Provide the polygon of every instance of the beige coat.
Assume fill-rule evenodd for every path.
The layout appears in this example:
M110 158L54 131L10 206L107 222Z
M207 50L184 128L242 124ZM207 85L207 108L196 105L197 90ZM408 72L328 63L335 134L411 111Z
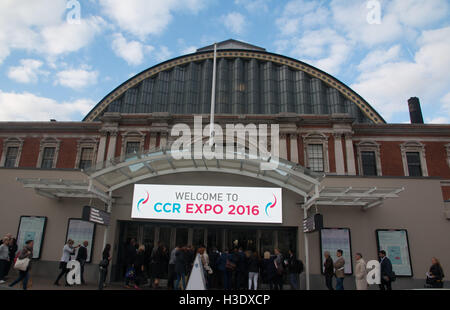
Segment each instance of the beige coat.
M344 258L341 256L336 260L334 264L335 272L335 276L338 278L344 278L345 276L345 269L344 271L345 262Z
M362 258L356 262L355 271L356 290L367 290L368 285L367 282L366 278L367 276L366 263Z

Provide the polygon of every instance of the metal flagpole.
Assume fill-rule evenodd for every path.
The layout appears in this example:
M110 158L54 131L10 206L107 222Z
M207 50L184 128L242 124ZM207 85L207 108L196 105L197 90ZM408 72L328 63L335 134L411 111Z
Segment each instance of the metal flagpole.
M215 92L216 86L216 65L217 47L217 43L215 43L214 46L214 54L213 73L212 86L211 101L210 122L210 134L209 145L212 146L214 141L214 124L215 104L215 96L216 90Z

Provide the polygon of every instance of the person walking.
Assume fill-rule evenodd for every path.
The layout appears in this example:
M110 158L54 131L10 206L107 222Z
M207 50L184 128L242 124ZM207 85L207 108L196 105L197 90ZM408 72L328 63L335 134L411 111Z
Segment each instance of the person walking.
M80 264L80 274L81 282L84 286L85 283L84 276L84 267L86 263L88 255L88 248L87 250L88 245L88 241L84 241L83 244L78 250L77 254L76 259Z
M106 287L105 283L107 278L108 269L111 258L110 254L111 246L110 244L106 244L106 245L102 253L102 259L99 265L99 284L98 289L102 291L104 287Z
M136 259L137 252L136 245L136 241L135 239L131 239L125 250L125 263L126 267L125 274L126 272L125 279L125 287L127 288L131 288L129 284L130 284L130 280L131 278L127 276L129 273L130 269L134 268L134 263Z
M386 255L386 252L382 249L379 253L380 264L381 276L381 283L379 286L381 291L388 290L392 290L392 286L391 286L393 275L392 264L390 260Z
M177 249L175 253L175 263L174 270L176 277L175 285L174 289L179 291L180 279L182 282L182 290L185 290L186 286L186 250L188 250L184 247L179 246L175 249Z
M336 280L336 290L344 290L344 286L343 284L345 276L345 261L343 257L343 251L340 249L338 249L336 255L338 257L334 264Z
M444 274L443 269L439 261L436 257L431 258L432 264L427 275L426 285L427 284L433 288L443 288L443 282Z
M329 290L334 290L332 283L332 281L334 274L334 263L329 252L325 250L324 255L325 259L324 266L324 273L326 286L328 289Z
M7 237L5 237L1 240L3 241L1 245L0 246L0 284L1 284L5 283L5 279L4 279L7 268L9 264L9 258L10 260L9 253L9 245L10 239Z
M362 254L360 253L356 253L355 256L356 263L355 268L355 273L356 289L359 290L367 290L368 286L367 279L367 274L366 263L364 259L362 258Z
M18 250L17 242L16 238L11 237L9 243L9 260L7 264L4 276L6 281L6 278L8 274L11 269L12 265L14 262L15 257Z
M144 245L140 245L137 253L135 263L134 261L134 266L136 273L135 283L134 288L138 290L141 290L140 285L144 282L145 276L144 277L145 273L144 274L145 268L145 247Z
M69 239L63 248L63 252L60 261L59 268L61 271L58 276L54 283L54 285L59 286L59 281L62 276L65 276L65 286L69 286L66 276L69 271L69 269L67 269L67 264L70 260L71 259L71 255L74 255L76 249L81 246L79 245L75 247L73 246L74 242L73 240Z
M284 260L283 256L278 248L274 248L275 259L274 261L276 269L276 274L274 279L275 287L276 290L282 290L283 288L283 284L284 264Z
M267 252L264 252L264 256L262 264L263 268L263 274L264 278L267 282L269 285L269 289L274 291L275 287L275 279L277 270L276 269L274 260L275 258L269 251L265 251Z
M258 288L258 281L260 269L260 262L259 257L257 252L256 251L250 254L252 255L249 257L248 264L248 290L257 290Z
M24 247L17 257L17 261L18 260L28 259L29 261L25 271L19 269L19 277L8 286L12 287L21 281L23 281L23 290L27 290L28 283L29 279L29 273L31 269L32 264L33 252L33 248L34 244L33 240L27 240Z

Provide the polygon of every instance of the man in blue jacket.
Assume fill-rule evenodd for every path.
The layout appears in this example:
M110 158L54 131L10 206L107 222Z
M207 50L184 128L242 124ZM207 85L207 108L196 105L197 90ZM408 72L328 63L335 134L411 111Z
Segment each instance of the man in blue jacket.
M387 257L386 256L386 252L382 249L379 253L380 264L381 274L381 283L379 286L381 291L382 290L392 290L391 285L393 272L392 269L392 264L389 258Z

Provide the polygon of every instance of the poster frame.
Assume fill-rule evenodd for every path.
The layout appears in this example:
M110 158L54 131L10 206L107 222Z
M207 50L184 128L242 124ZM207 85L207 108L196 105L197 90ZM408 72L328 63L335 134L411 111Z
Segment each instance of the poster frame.
M319 231L319 237L320 257L321 264L320 267L321 273L323 276L324 272L323 268L324 258L322 252L323 248L322 247L322 230L330 229L341 230L348 230L349 234L349 241L350 255L350 259L351 273L345 273L346 276L350 276L353 275L354 271L353 264L353 254L351 236L351 229L347 227L322 227Z
M66 243L68 239L68 235L69 231L70 223L71 220L76 220L90 223L94 225L93 233L91 237L91 240L87 240L91 246L91 254L89 258L90 259L86 261L86 263L90 263L92 262L92 258L94 251L94 244L96 232L96 223L90 222L91 221L86 221L81 218L68 218L66 231L65 242Z
M19 219L19 222L17 230L16 239L17 245L19 241L20 232L20 228L22 220L22 218L43 218L44 220L44 225L43 225L41 241L39 249L39 253L38 257L32 259L38 260L41 258L42 254L42 250L45 239L45 234L47 225L48 217L46 216L37 216L25 215L21 215ZM23 249L19 249L18 247L18 251L20 251Z
M408 233L407 229L376 229L375 232L376 236L377 250L377 256L381 249L380 247L379 236L378 232L383 231L404 231L406 236L406 241L408 249L408 253L409 261L410 265L411 275L400 275L396 274L396 277L411 278L414 276L413 266L411 258L411 254L409 240Z

